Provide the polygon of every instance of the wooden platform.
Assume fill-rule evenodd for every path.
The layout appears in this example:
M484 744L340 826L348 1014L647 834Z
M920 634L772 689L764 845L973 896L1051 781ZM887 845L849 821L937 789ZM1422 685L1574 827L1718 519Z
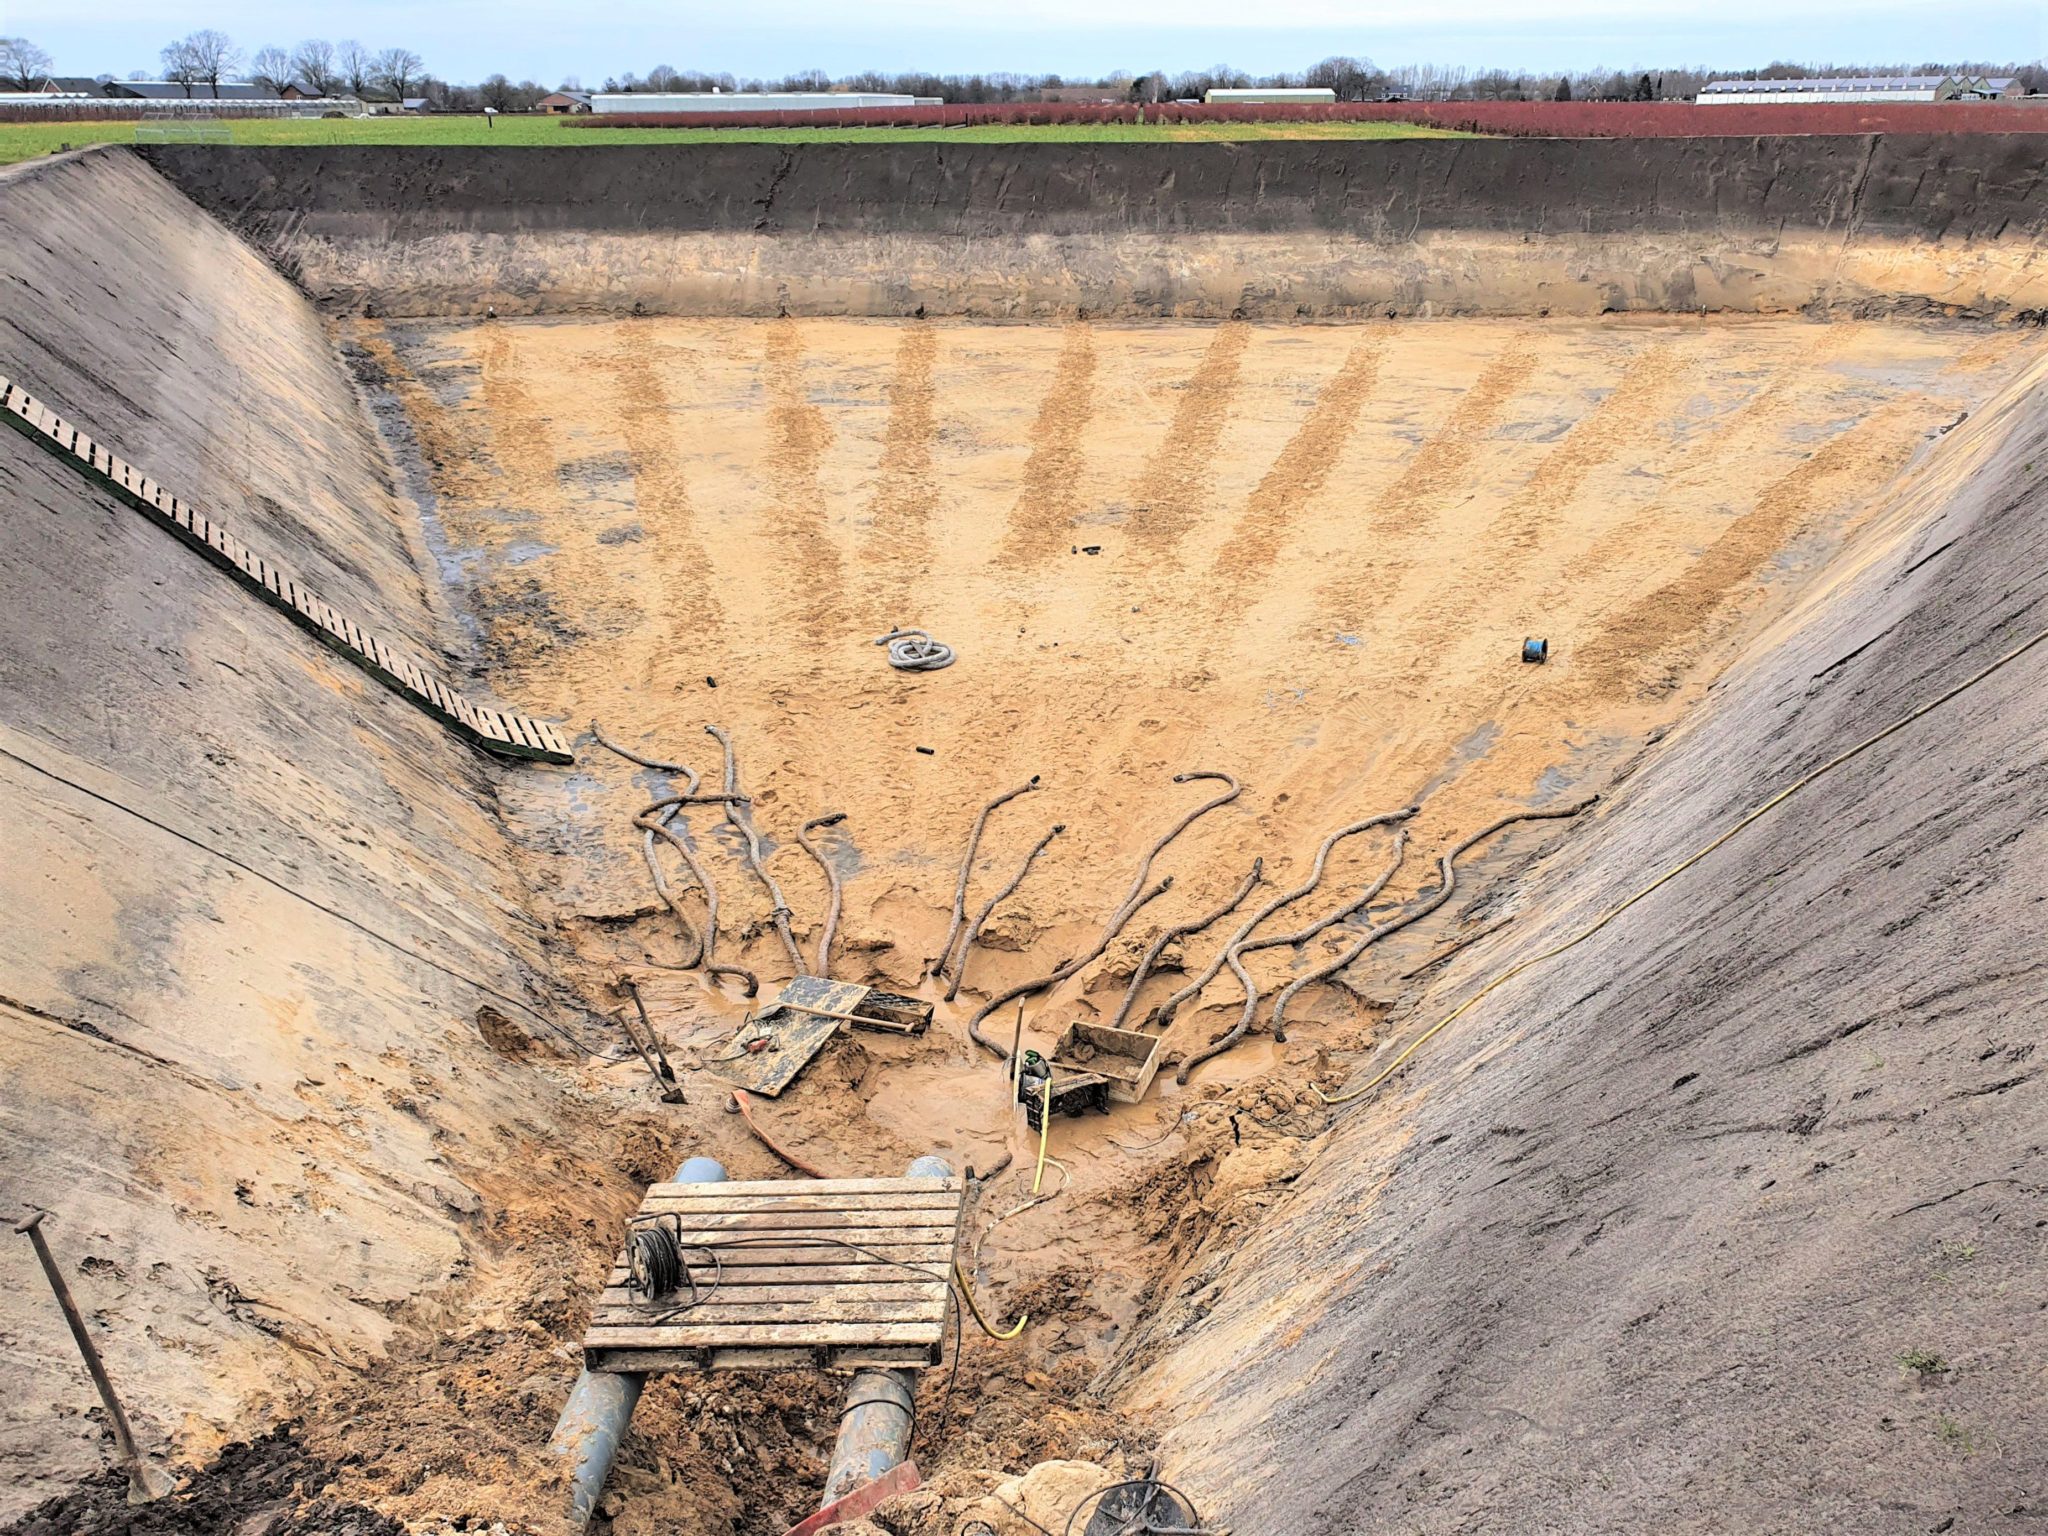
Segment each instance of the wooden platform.
M583 1342L586 1366L600 1371L649 1372L661 1370L922 1367L939 1363L946 1330L950 1275L966 1187L961 1178L888 1179L661 1184L650 1188L634 1224L673 1219L702 1295L694 1305L688 1287L652 1300L628 1287L624 1251L615 1264ZM722 1273L715 1279L707 1244L716 1246Z

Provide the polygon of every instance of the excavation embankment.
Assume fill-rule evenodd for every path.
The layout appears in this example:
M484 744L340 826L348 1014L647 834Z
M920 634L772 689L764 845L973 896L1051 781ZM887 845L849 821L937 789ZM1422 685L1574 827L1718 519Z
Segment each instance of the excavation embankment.
M885 1176L928 1151L985 1171L961 1265L1010 1342L977 1336L921 1384L916 1454L930 1485L887 1517L900 1536L947 1536L1017 1500L1055 1530L1079 1495L1158 1447L1213 1522L1242 1530L1970 1529L2025 1506L2040 1483L2040 1155L2044 783L2036 653L1844 768L1578 947L1488 997L1334 1125L1322 1104L1514 963L1571 936L1797 776L2041 629L2048 410L2036 315L2044 186L2022 149L1984 139L359 151L165 147L64 157L0 179L0 369L471 691L622 743L559 769L486 762L54 456L0 432L0 481L18 525L1 571L0 894L20 917L0 950L0 1180L38 1206L147 1439L189 1459L286 1416L303 1427L231 1454L163 1517L165 1530L558 1529L561 1472L540 1453L578 1367L576 1343L640 1185L703 1153L745 1179L788 1172L736 1114L722 1072L753 1003L690 964L702 898L663 849L684 922L657 896L634 815L696 773L716 788L727 734L775 893L720 807L687 807L672 828L724 894L719 955L776 986L820 941L829 863L844 889L834 975L938 1001L927 1035L841 1034L756 1116L766 1136L832 1175ZM1005 1078L964 1037L988 1000L1091 949L1155 839L1219 790L1191 770L1242 783L1141 872L1173 883L1094 962L1002 1021L1047 1050L1067 1023L1108 1018L1154 935L1217 910L1248 878L1295 887L1333 829L1419 802L1396 874L1391 826L1347 838L1293 926L1369 889L1366 911L1249 962L1264 999L1248 1039L1137 1105L1054 1126L1043 1190ZM600 1516L612 1531L777 1536L817 1503L843 1382L802 1371L650 1380ZM92 1390L35 1283L0 1297L2 1518L102 1464ZM1501 817L1570 808L1601 790L1595 812L1509 829L1460 864L1455 898L1290 1006L1287 1045L1270 1037L1273 992L1434 897L1440 857ZM1030 776L968 868L970 914L1063 825L976 940L955 1007L932 980L976 812ZM686 1101L663 1103L620 1037L590 1056L624 975L670 1046ZM1241 1016L1231 972L1158 1025L1169 1062L1206 1050ZM944 671L896 673L873 640L919 623L957 651ZM1205 965L1233 918L1163 953L1138 1019ZM118 1489L53 1507L32 1532L124 1530Z
M152 147L140 152L203 206L250 237L324 306L385 316L604 313L893 316L1282 318L1428 314L1587 314L1639 310L2008 316L2048 309L2041 265L2044 175L2033 135L2006 135L1088 145L944 145L928 145L594 145L560 149Z
M2042 743L2047 641L1812 785L1576 947L1510 981L1423 1046L1404 1071L1352 1107L1239 1251L1205 1248L1175 1277L1132 1353L1132 1395L1170 1420L1169 1461L1199 1484L1226 1482L1229 1524L1293 1532L1531 1530L1856 1530L1882 1536L1995 1527L2037 1509L2048 1423L2039 1386L2048 1168L2039 1134L2048 1106L2038 1027L2048 1015L2048 759ZM1575 936L1794 782L2048 630L2048 373L2037 365L1951 435L1879 503L1855 544L1504 910L1513 924L1455 957L1347 1074L1358 1085L1500 973Z
M378 1361L411 1311L479 1268L474 1241L500 1218L479 1194L532 1154L514 1151L565 1112L543 1079L494 1051L545 1052L529 1038L584 1019L545 983L544 942L493 812L485 762L72 467L12 431L0 433L0 495L8 506L0 601L5 707L0 719L0 1078L0 1176L14 1220L24 1202L54 1211L46 1229L146 1440L198 1459L306 1391ZM315 314L259 257L128 154L98 154L19 169L0 179L0 351L4 366L328 599L425 658L455 629L384 451ZM16 1239L0 1304L8 1392L0 1409L0 1515L8 1515L103 1464L100 1412L50 1296Z

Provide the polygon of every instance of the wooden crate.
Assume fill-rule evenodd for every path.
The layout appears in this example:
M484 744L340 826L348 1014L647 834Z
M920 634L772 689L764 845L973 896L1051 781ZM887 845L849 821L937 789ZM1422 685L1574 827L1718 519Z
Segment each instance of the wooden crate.
M624 1252L615 1263L584 1340L585 1363L593 1370L639 1372L662 1370L920 1367L939 1363L946 1329L950 1274L966 1187L961 1178L661 1184L651 1187L634 1222L667 1221L677 1228L702 1292L693 1305L689 1287L653 1300L629 1288ZM717 1269L702 1245L716 1245Z
M1074 1022L1063 1033L1051 1061L1057 1072L1096 1074L1108 1080L1110 1099L1123 1103L1141 1102L1156 1076L1161 1037L1084 1022Z

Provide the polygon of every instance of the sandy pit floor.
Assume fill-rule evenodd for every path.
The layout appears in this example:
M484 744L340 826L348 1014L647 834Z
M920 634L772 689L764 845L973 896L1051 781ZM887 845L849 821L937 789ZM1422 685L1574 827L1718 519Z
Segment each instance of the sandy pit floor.
M1042 1317L1005 1365L969 1364L960 1465L996 1466L1075 1450L1030 1422L1101 1376L1140 1314L1187 1303L1162 1289L1179 1255L1297 1172L1320 1125L1300 1081L1361 1045L1426 957L1510 914L1512 871L1561 833L1544 822L1490 842L1462 872L1459 900L1296 1009L1302 1035L1283 1049L1264 1033L1139 1107L1056 1130L1065 1198L990 1228L1028 1184L1028 1144L991 1060L963 1042L964 1018L986 995L1088 948L1152 840L1217 789L1173 778L1192 769L1235 774L1243 792L1174 842L1153 873L1175 877L1105 958L1029 1009L1026 1040L1044 1047L1067 1021L1113 1013L1137 949L1164 925L1218 907L1260 857L1270 890L1297 883L1326 832L1419 800L1404 865L1368 913L1382 918L1433 885L1441 851L1511 810L1568 804L1601 787L1711 682L1717 663L1877 508L1902 468L2034 355L2032 337L1935 325L1613 318L1599 321L1003 325L860 321L352 322L340 337L418 499L483 691L719 779L709 722L727 726L800 941L816 943L824 881L794 835L809 816L847 813L823 839L848 883L835 975L928 994L968 825L991 794L1041 777L991 821L966 906L974 913L1054 821L1065 826L973 955L961 1001L924 1040L842 1039L769 1111L779 1136L839 1174L889 1173L928 1149L985 1169L1007 1150L1020 1164L983 1194L975 1233L991 1310ZM668 968L682 945L652 893L629 817L670 783L585 741L577 767L508 773L501 800L595 1007L609 972L636 974L680 1059L715 1055L747 1006L734 987ZM778 984L791 971L732 833L708 807L687 821L723 897L721 953ZM693 1073L678 1143L722 1148L744 1177L777 1167L720 1113L717 1083ZM1301 922L1383 870L1394 842L1382 831L1342 844ZM959 652L948 671L896 674L872 640L894 624L924 626ZM1167 1055L1199 1049L1238 1008L1228 973L1172 1025ZM1253 963L1266 993L1357 931L1341 926L1302 952L1270 949ZM1550 641L1547 666L1517 659L1529 636ZM1180 982L1171 971L1149 984L1138 1014ZM630 1063L608 1077L641 1094ZM1222 928L1188 947L1201 964Z

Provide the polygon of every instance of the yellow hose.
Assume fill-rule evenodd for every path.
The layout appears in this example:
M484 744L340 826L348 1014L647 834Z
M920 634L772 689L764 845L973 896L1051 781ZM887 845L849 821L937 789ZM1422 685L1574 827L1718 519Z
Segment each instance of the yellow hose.
M953 1267L957 1282L977 1322L988 1336L1000 1341L1006 1341L1016 1338L1022 1331L1028 1321L1029 1313L1023 1314L1008 1331L999 1331L991 1325L979 1307L967 1276L956 1256Z
M1355 1102L1383 1083L1424 1044L1506 982L1578 945L1637 903L1726 844L1733 837L1815 781L1994 674L2048 639L2048 630L2042 630L1971 677L1800 778L1770 798L1708 844L1602 915L1571 938L1508 969L1411 1042L1390 1064L1359 1089L1329 1097L1310 1084L1311 1091L1327 1106Z
M1051 1117L1052 1080L1049 1072L1043 1090L1040 1144L1031 1193L1035 1195L1039 1192L1045 1167Z

